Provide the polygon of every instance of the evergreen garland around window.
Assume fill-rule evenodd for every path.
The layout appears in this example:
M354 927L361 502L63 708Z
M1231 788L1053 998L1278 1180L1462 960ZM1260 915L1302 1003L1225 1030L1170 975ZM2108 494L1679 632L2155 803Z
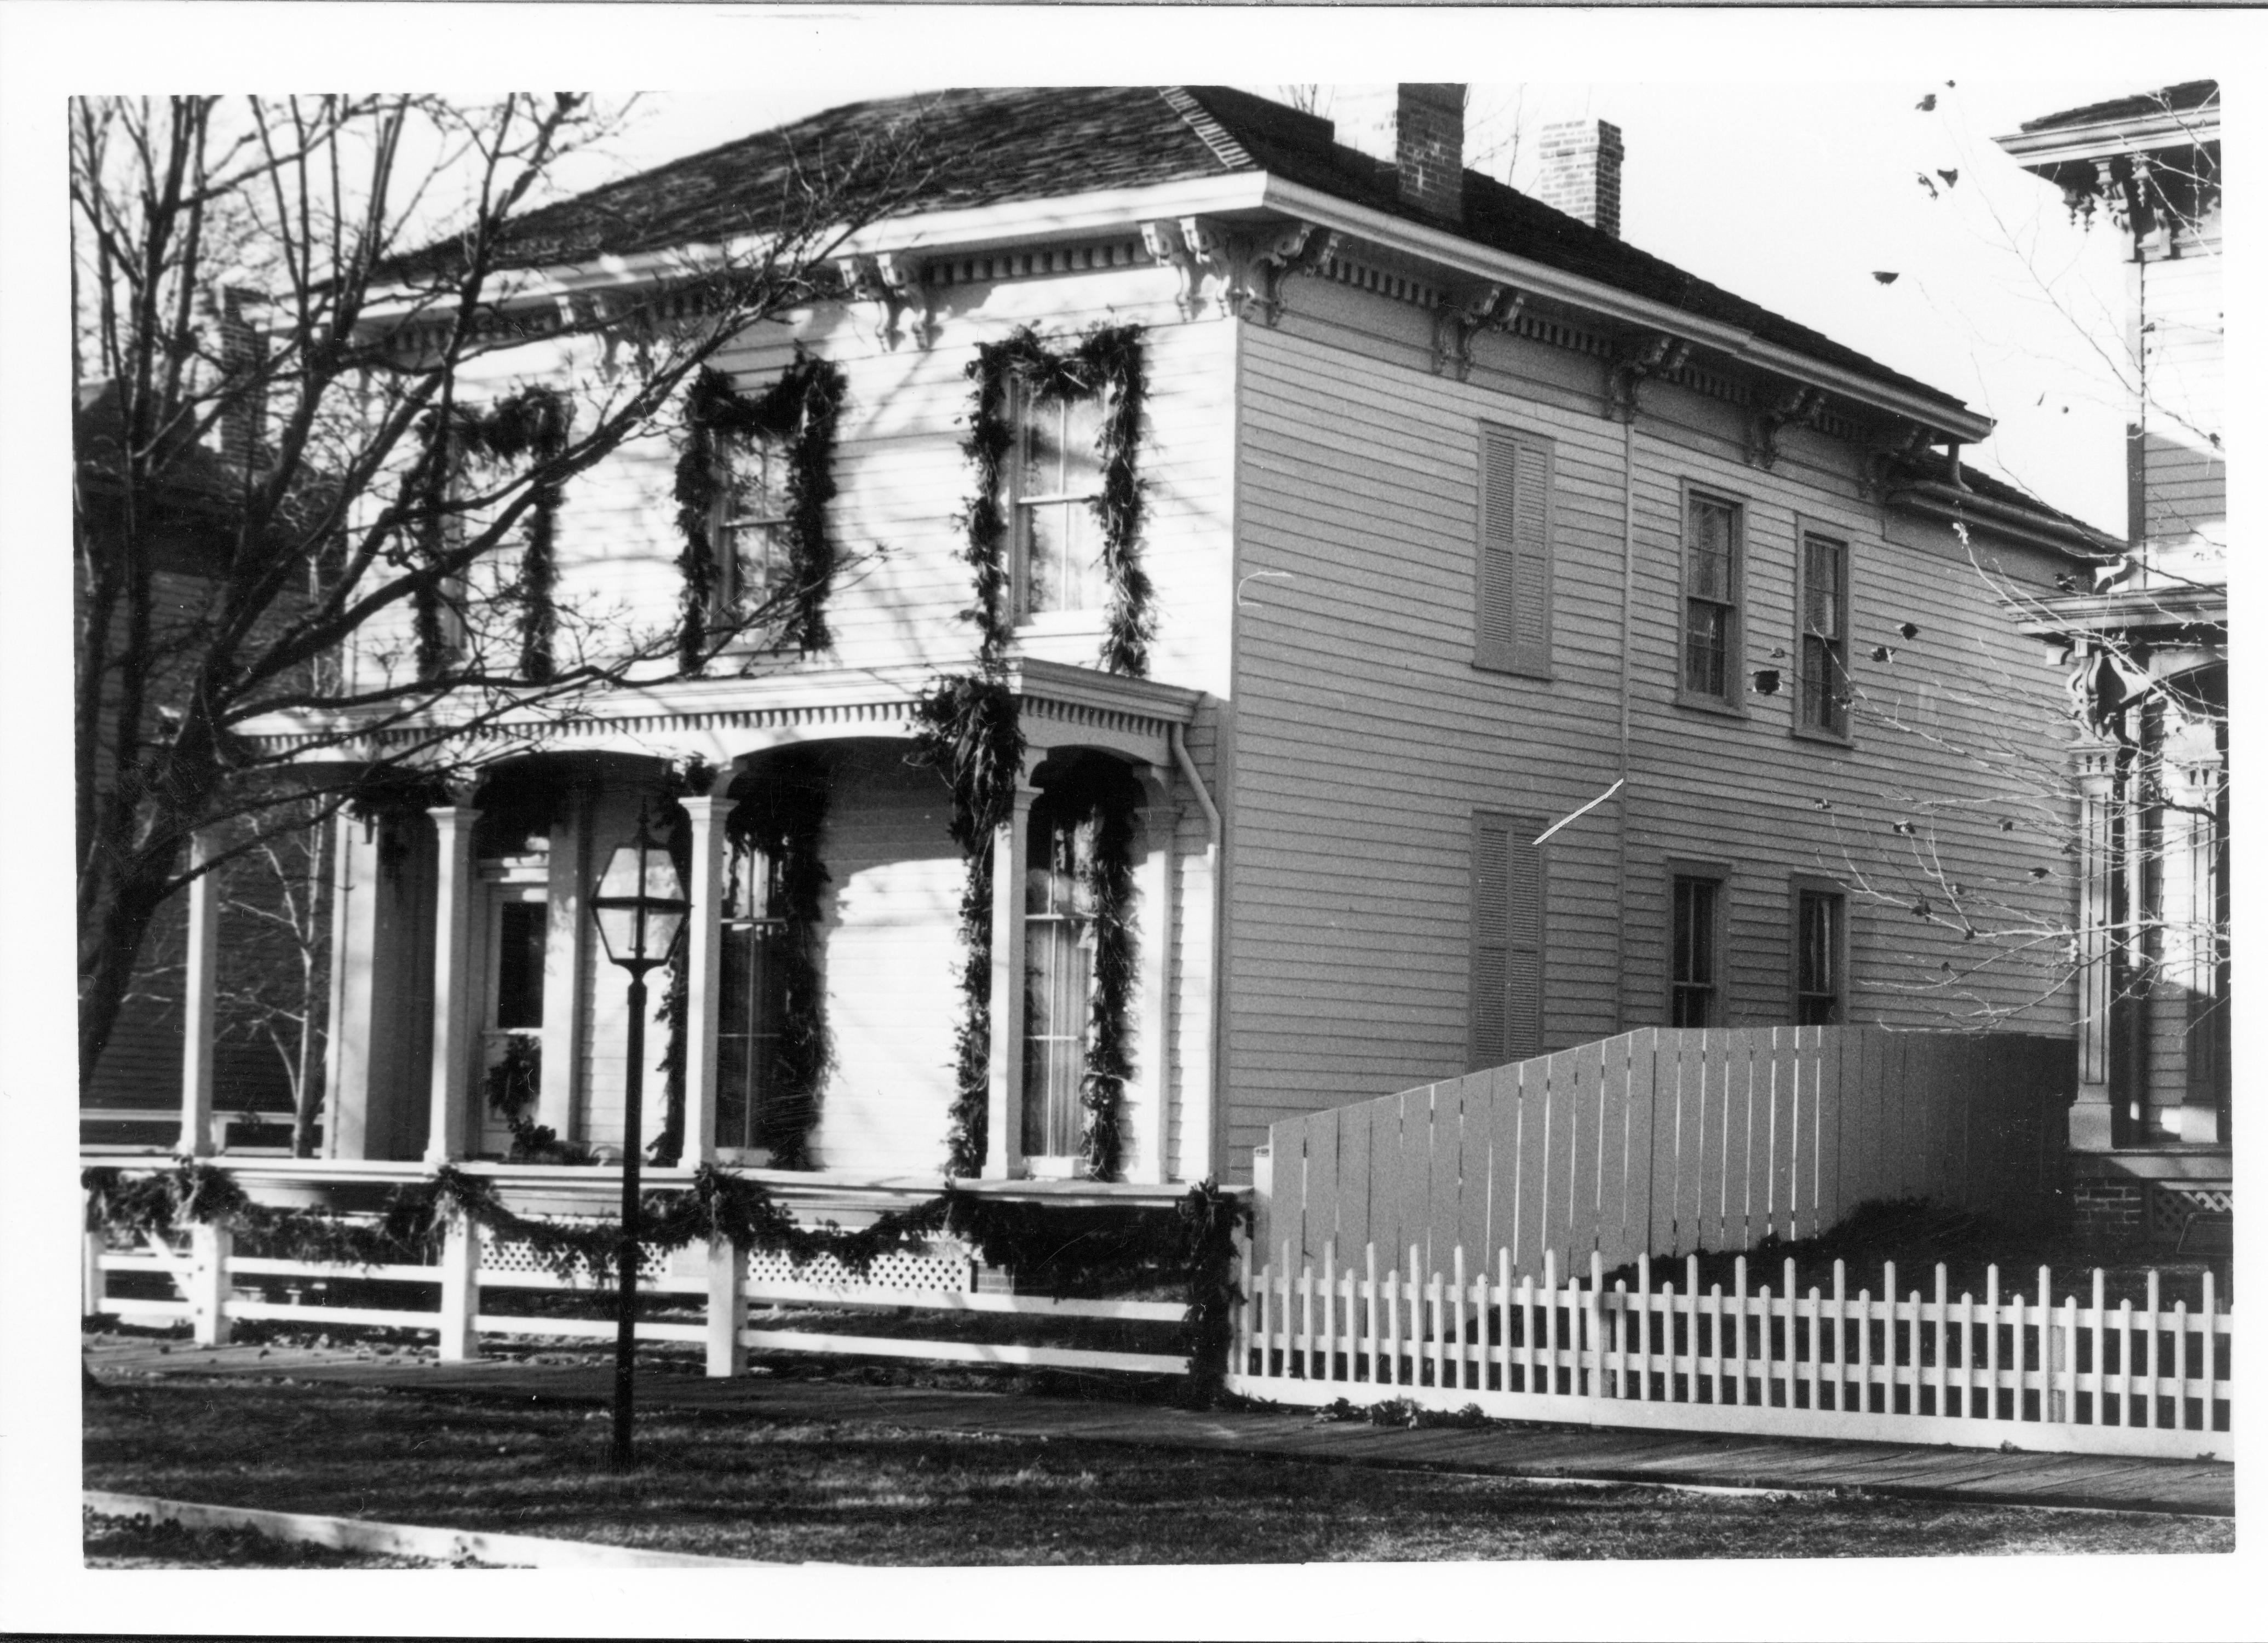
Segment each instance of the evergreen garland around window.
M1145 516L1145 487L1138 471L1138 452L1147 389L1141 327L1095 326L1066 352L1051 348L1028 326L998 342L981 344L966 371L975 386L964 452L976 468L977 488L963 512L964 556L975 573L975 603L962 614L980 630L979 666L988 673L1001 665L1012 629L1006 549L1009 530L1003 500L1005 469L1015 450L1016 431L1010 415L1010 385L1020 384L1042 404L1107 396L1099 439L1104 483L1092 505L1102 534L1102 561L1110 594L1101 662L1110 672L1145 678L1154 625L1151 583L1141 564L1141 536Z
M417 432L427 448L417 477L421 493L416 536L419 554L429 566L446 551L450 487L466 460L551 462L565 449L573 412L564 395L549 387L531 386L483 410L456 403L421 418ZM532 683L549 683L556 674L556 527L564 485L554 480L533 486L516 595L519 608L519 673ZM443 677L452 659L441 620L442 593L438 579L428 579L413 588L412 608L418 677L428 682Z
M1138 981L1132 849L1139 788L1123 769L1107 758L1084 760L1049 789L1049 799L1057 816L1074 826L1092 822L1096 829L1093 854L1085 870L1094 937L1094 977L1085 1045L1081 1098L1086 1113L1083 1149L1089 1175L1096 1180L1112 1180L1120 1170L1123 1146L1123 1106L1125 1081L1133 1073L1131 1009Z
M706 657L720 566L712 532L724 490L721 457L731 441L764 437L785 442L788 460L790 590L781 638L806 653L825 650L832 641L825 613L840 560L826 521L828 507L836 492L833 462L847 381L839 367L797 346L794 358L778 379L760 394L744 396L721 371L703 366L688 389L685 405L687 432L676 467L674 494L683 548L677 561L682 581L677 659L681 673L698 673Z

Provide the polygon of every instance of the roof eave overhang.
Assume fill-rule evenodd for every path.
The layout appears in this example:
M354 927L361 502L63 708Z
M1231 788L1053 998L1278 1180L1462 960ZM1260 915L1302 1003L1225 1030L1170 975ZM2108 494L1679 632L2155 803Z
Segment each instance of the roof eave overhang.
M1888 497L1889 505L1933 518L1978 527L2031 546L2045 549L2075 563L2095 565L2124 556L2124 545L2074 522L1999 501L1940 482L1924 482L1896 487Z
M1994 138L1995 144L2028 169L2039 169L2125 153L2148 152L2218 143L2220 135L2219 109L2212 108L2183 113L2159 113L2036 132L2019 132Z
M1307 221L1469 275L1515 286L1533 295L1690 343L1798 384L1826 390L1849 402L1922 425L1937 440L1975 444L1991 433L1992 421L1954 402L1904 389L1766 341L1743 328L1712 321L1597 281L1478 245L1461 235L1352 203L1258 170L1167 183L902 216L815 239L838 256L895 252L969 252L1120 231L1145 221L1204 215L1276 216ZM750 239L525 270L516 277L505 300L531 302L632 288L659 278L688 276L762 253L763 240ZM373 304L370 317L382 321L387 310Z
M2107 593L2081 593L2025 602L2020 627L2026 635L2055 637L2092 633L2159 633L2225 641L2228 623L2227 593L2224 588L2117 590Z

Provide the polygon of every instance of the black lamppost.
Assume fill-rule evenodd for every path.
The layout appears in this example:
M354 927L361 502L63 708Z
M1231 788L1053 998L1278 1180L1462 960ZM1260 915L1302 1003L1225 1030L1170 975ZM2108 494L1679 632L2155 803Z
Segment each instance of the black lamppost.
M593 897L593 914L608 958L630 974L618 1278L618 1313L611 1463L618 1470L631 1463L636 1286L638 1266L644 1032L649 971L667 961L678 940L689 908L674 864L664 844L652 836L642 808L637 836L613 851Z

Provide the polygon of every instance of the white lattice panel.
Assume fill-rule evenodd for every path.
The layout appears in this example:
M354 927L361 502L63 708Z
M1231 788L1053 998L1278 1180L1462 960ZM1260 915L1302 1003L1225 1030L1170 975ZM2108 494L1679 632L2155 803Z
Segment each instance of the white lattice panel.
M752 1250L747 1258L747 1282L752 1293L771 1285L819 1286L855 1290L886 1292L934 1291L967 1292L973 1287L971 1262L966 1249L954 1244L938 1244L919 1252L891 1252L875 1259L863 1278L855 1276L832 1256L824 1256L798 1266L784 1255Z
M2233 1214L2233 1189L2226 1186L2194 1186L2156 1182L2149 1195L2152 1234L2164 1238L2178 1238L2192 1216L2223 1218Z
M498 1240L483 1229L480 1266L483 1272L505 1274L522 1273L553 1275L555 1270L539 1258L531 1244L525 1240ZM641 1251L639 1271L642 1279L658 1279L669 1274L670 1252L647 1248ZM586 1265L578 1260L566 1272L576 1282L591 1282Z

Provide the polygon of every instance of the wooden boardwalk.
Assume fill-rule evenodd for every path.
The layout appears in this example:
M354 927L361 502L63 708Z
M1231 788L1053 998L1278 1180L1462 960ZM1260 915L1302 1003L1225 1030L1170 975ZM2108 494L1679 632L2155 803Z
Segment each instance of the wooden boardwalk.
M1398 1429L1353 1422L1319 1423L1305 1412L1199 1411L1111 1400L779 1380L766 1374L722 1381L656 1368L642 1373L637 1395L642 1409L740 1409L760 1419L860 1421L898 1426L1272 1455L1324 1462L1653 1485L1818 1491L1845 1489L1960 1502L2234 1515L2234 1467L2223 1462L2129 1459L1896 1445L1525 1426ZM541 1364L499 1358L458 1365L364 1356L354 1351L245 1346L205 1349L112 1337L90 1342L87 1360L98 1374L255 1375L482 1396L605 1403L611 1394L611 1367L591 1354L569 1354L581 1362Z

